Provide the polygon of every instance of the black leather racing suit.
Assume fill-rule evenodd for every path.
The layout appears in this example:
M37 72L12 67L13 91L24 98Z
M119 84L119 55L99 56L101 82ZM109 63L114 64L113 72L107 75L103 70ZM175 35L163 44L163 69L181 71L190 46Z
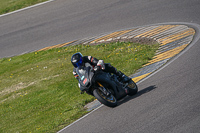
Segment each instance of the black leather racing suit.
M99 60L91 56L84 56L83 59L83 65L86 66L92 66L94 68L95 66L99 66L100 68L101 69L105 72L113 73L118 75L118 72L116 68L114 67L109 63L102 63L102 60ZM79 79L79 77L77 73L76 72L76 68L73 69L73 74L76 79Z

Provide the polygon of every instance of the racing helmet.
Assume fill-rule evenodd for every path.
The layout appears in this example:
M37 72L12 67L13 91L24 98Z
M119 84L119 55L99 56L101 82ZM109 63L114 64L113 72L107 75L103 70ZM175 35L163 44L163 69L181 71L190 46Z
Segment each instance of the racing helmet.
M74 54L73 54L71 58L71 62L75 68L80 67L78 66L82 66L83 62L83 55L79 52Z

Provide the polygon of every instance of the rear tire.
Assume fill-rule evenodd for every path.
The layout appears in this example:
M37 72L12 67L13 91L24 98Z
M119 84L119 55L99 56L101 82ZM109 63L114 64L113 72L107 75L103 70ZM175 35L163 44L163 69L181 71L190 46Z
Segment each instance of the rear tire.
M138 88L135 82L131 80L130 82L129 80L129 85L127 87L129 91L128 95L131 96L135 95L138 91Z
M116 107L117 105L117 101L115 97L111 94L108 96L106 96L100 89L96 89L93 91L93 95L96 97L98 101L107 106L112 107Z

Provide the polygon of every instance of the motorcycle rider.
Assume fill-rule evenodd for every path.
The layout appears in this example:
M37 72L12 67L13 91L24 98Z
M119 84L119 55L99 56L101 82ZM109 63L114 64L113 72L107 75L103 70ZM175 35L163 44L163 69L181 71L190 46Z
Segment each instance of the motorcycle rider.
M79 80L79 77L77 73L76 74L76 69L77 67L81 67L85 66L86 67L90 66L94 68L94 71L103 70L105 72L116 74L118 77L119 75L120 80L124 81L122 82L127 82L131 80L132 79L128 77L120 71L119 71L109 63L104 63L104 61L103 60L99 60L91 56L84 56L79 52L74 54L73 54L71 58L71 62L74 67L73 72L74 77L78 80Z

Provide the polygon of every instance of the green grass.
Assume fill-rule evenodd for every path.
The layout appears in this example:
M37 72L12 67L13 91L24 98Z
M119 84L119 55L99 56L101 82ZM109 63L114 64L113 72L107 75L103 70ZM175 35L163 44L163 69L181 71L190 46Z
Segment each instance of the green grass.
M83 106L94 99L93 97L86 94L81 95L77 85L77 81L73 76L72 72L73 68L70 61L71 55L77 52L80 52L84 55L91 55L99 59L103 59L106 63L110 63L118 69L128 75L132 74L150 60L154 56L155 52L158 48L158 44L152 45L145 45L129 43L122 43L116 42L118 43L95 45L97 46L83 45L71 46L67 47L38 52L35 52L9 58L0 59L0 128L0 132L6 133L17 132L21 133L22 132L30 133L39 132L55 132L61 129L87 113Z
M48 0L0 0L0 14L2 14L17 10L22 8L26 7L39 3L46 1Z

